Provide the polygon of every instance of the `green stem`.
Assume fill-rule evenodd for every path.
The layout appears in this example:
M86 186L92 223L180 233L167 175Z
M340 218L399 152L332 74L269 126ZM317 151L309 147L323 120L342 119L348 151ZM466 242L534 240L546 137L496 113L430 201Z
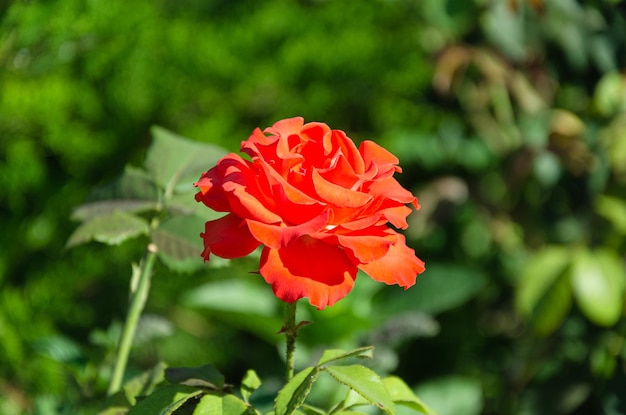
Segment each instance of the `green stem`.
M293 377L295 365L295 345L298 328L296 325L296 310L297 302L293 302L291 303L286 303L283 330L286 336L286 380L287 382Z
M139 319L145 305L149 290L153 266L156 258L157 248L155 244L149 244L144 259L141 263L139 269L139 278L136 284L133 282L131 289L130 305L121 338L119 343L117 356L113 372L108 389L108 396L112 395L120 390L133 341Z

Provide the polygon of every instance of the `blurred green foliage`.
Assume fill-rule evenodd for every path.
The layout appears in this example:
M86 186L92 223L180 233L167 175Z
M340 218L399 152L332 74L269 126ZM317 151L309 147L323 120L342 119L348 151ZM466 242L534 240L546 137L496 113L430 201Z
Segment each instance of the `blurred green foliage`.
M78 226L70 217L83 221L90 210L74 211L82 202L108 199L91 191L144 164L154 125L234 151L253 129L296 114L342 129L356 140L373 139L400 156L404 172L398 178L418 195L422 209L411 216L407 239L428 267L410 291L379 286L360 275L353 293L333 307L320 312L299 304L299 317L314 322L300 333L299 366L313 365L324 348L376 345L376 369L402 376L440 414L626 414L626 327L625 314L626 188L626 4L619 0L508 0L376 0L166 1L140 2L59 0L55 1L16 1L0 7L0 224L0 412L6 415L95 413L101 407L126 304L131 264L139 259L148 240L141 236L112 248L93 243L66 250L66 243ZM131 362L130 376L165 360L170 365L192 366L211 361L235 382L252 366L265 381L254 396L260 406L278 389L282 372L280 326L281 306L264 283L253 275L254 258L195 272L170 269L166 259L159 263ZM310 399L321 401L338 392L331 387ZM167 234L189 226L174 223Z

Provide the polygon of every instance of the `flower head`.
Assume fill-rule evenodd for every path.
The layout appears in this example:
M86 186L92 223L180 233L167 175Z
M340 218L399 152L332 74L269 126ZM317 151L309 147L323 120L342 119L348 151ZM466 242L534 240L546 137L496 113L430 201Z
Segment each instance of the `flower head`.
M417 198L399 184L392 176L401 171L396 157L372 141L364 141L358 148L343 131L330 129L326 124L314 122L305 124L302 117L281 120L263 131L257 128L241 146L241 151L250 157L250 161L232 153L224 157L194 184L199 189L196 200L219 212L228 212L222 218L206 222L202 257L209 261L211 253L224 258L244 257L263 244L259 271L279 299L290 303L306 296L311 304L321 309L333 304L346 295L352 288L359 268L374 280L407 288L414 284L417 275L424 271L424 264L406 244L403 236L388 226L404 229L408 226L405 219L412 210L409 206L419 209Z

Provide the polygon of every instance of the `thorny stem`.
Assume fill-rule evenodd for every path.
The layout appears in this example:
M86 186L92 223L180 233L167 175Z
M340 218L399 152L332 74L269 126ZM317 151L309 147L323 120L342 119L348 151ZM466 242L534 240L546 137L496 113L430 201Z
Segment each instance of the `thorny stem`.
M152 269L156 258L157 250L157 246L151 243L147 247L145 256L139 267L139 278L135 287L131 287L130 306L119 344L115 365L108 389L108 395L110 396L120 390L138 322L146 302L149 290L152 273Z
M296 310L297 302L293 302L291 303L286 303L284 321L284 325L281 331L285 333L286 337L286 381L288 382L293 377L295 365L295 345L297 334L299 328L296 324Z

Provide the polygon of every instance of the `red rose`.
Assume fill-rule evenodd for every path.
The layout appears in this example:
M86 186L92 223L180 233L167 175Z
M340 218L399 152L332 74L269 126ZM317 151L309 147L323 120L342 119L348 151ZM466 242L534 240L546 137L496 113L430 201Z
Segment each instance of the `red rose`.
M260 262L260 274L271 285L276 296L287 303L305 297L320 310L335 303L352 289L359 268L374 280L407 288L413 285L418 274L424 271L424 264L406 244L403 236L390 228L387 223L404 230L407 226L406 218L411 211L407 204L419 208L417 199L393 178L393 173L401 171L396 157L372 141L364 141L358 148L343 131L330 129L326 124L313 122L305 124L303 118L298 117L279 121L263 132L258 127L240 149L250 157L251 162L232 153L224 157L194 184L201 190L196 194L196 200L217 211L229 213L223 217L206 223L202 256L208 261L211 253L224 258L244 257L260 245L264 245Z

